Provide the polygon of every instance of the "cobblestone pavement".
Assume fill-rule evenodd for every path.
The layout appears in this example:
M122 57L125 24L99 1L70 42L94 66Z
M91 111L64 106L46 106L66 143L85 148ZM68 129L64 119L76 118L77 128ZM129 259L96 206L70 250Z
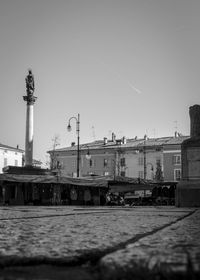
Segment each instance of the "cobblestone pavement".
M17 279L128 279L134 275L138 277L147 273L161 273L169 274L173 272L186 275L190 269L195 276L200 270L200 210L187 208L163 207L70 207L63 206L48 207L19 207L0 207L0 276L0 280Z

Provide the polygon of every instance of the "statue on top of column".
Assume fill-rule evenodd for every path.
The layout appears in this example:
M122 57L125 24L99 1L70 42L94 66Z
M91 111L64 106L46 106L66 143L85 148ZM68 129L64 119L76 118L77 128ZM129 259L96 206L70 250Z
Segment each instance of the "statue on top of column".
M34 77L32 73L31 69L28 70L28 75L27 75L25 80L26 82L26 87L27 95L33 95L35 87L34 84Z

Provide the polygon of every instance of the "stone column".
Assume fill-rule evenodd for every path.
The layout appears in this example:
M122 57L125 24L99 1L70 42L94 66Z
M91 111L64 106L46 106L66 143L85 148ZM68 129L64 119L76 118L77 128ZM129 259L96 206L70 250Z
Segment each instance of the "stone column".
M25 146L25 165L28 166L32 166L33 158L33 103L27 102L26 122L26 129Z
M190 138L184 141L181 146L182 164L182 178L180 182L177 186L176 195L176 206L187 207L193 207L200 206L200 105L194 105L189 108L190 122Z
M24 101L28 102L27 103L26 120L26 128L25 147L25 166L32 166L33 164L33 114L33 107L35 102L37 98L33 95L34 93L34 79L31 70L29 70L29 74L26 78L26 87L27 95L25 96L23 96Z
M36 97L34 96L24 96L24 101L27 101L26 121L26 128L25 147L25 166L32 166L33 164L33 114L33 108Z

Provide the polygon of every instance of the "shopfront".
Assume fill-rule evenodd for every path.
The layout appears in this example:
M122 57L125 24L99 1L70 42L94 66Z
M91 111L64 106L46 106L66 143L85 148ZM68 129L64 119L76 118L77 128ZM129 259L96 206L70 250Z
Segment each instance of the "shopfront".
M80 178L62 177L58 178L57 176L49 175L26 175L4 174L0 174L0 205L104 205L106 195L108 188L107 181L103 180L88 179Z

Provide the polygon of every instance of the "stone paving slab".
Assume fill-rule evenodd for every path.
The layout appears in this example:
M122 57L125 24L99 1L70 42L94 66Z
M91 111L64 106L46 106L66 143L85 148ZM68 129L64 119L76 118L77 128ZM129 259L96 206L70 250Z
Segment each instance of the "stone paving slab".
M128 245L123 249L107 255L101 259L100 264L101 270L104 276L104 279L124 279L128 274L130 278L138 275L138 271L143 270L144 274L161 275L165 275L165 279L168 279L166 275L172 276L174 274L188 276L188 279L199 279L200 275L200 209L194 213L194 214L155 233L142 238L136 242Z
M167 225L188 214L188 211L172 211L172 209L166 210L151 209L144 211L136 208L128 209L128 211L124 208L119 208L115 211L100 212L100 213L92 211L86 213L80 212L80 214L68 215L74 209L62 208L50 208L50 214L53 210L59 215L55 217L48 217L47 211L49 210L48 207L43 209L37 208L41 217L34 219L30 216L29 220L23 211L21 214L21 219L9 219L5 221L0 221L1 232L0 247L0 264L7 262L12 259L21 261L41 259L59 259L66 262L74 260L85 254L98 251L102 252L114 247L121 243L127 242L136 236L148 233ZM13 208L14 213L14 217L19 215L16 210L19 208ZM66 216L58 216L64 211ZM10 212L8 217L12 218Z
M166 263L171 263L179 257L182 268L188 261L188 255L183 255L180 251L181 246L174 246L186 244L193 264L199 259L199 232L200 212L187 208L182 209L173 207L77 207L56 207L6 207L0 208L0 276L2 271L4 276L0 280L15 279L13 275L17 273L20 279L39 279L36 272L40 271L42 279L63 279L64 275L68 275L67 279L76 279L74 275L78 273L80 279L118 279L115 275L125 275L137 267L151 271L166 259ZM88 273L87 263L97 266L97 270L91 272L91 266ZM56 276L49 274L50 270L54 271ZM195 266L197 272L199 267ZM168 255L172 256L171 260Z
M121 210L128 211L135 211L144 213L145 212L159 212L157 211L163 212L167 211L169 215L174 212L178 213L179 212L181 213L190 211L192 209L188 208L180 208L168 207L166 206L165 208L161 207L140 207L138 206L137 208L133 207L104 207L106 206L100 207L90 207L84 206L86 207L74 206L47 206L21 206L1 207L0 205L0 221L3 220L9 220L16 219L29 218L53 216L63 216L69 214L81 213L102 212L109 212L117 210L117 211Z

